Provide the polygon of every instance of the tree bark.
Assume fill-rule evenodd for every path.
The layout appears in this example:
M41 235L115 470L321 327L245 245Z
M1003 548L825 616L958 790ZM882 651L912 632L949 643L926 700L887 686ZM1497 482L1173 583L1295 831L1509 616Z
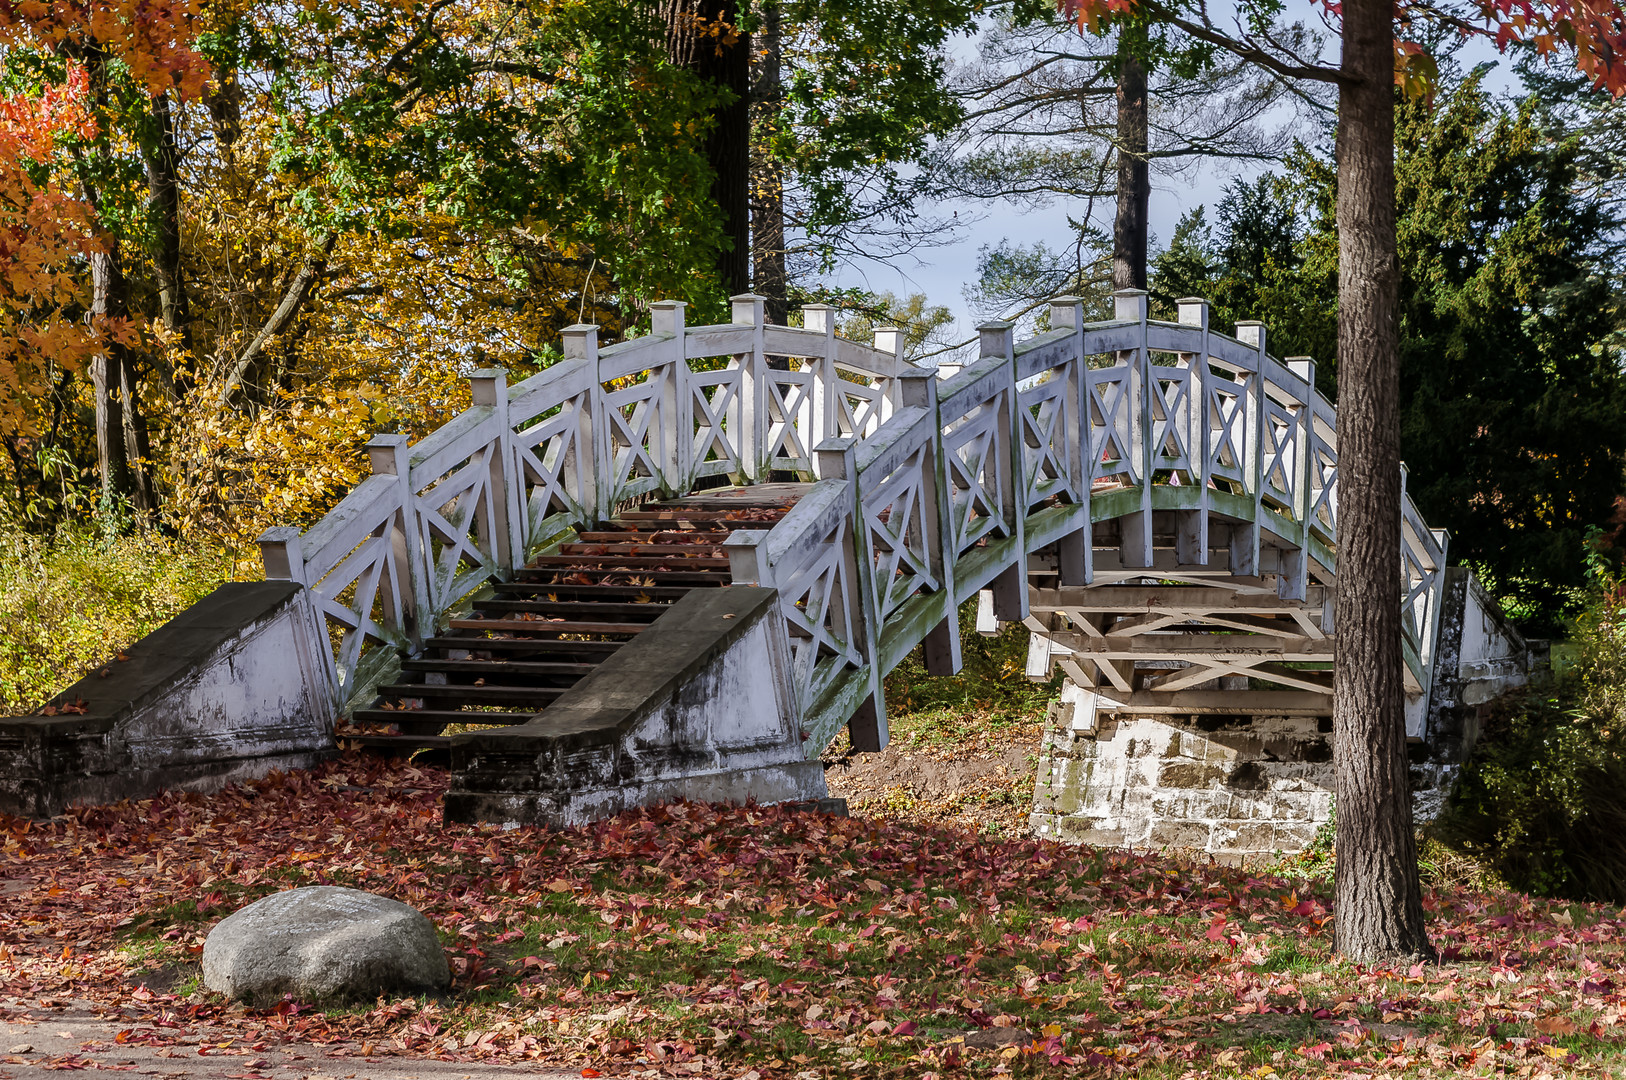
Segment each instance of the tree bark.
M101 353L92 359L91 368L98 456L103 500L110 505L123 501L143 515L154 509L151 487L143 463L150 456L145 421L140 411L138 374L127 346L110 340ZM119 320L128 313L128 285L121 266L117 242L108 237L106 250L91 254L92 290L91 316L95 319Z
M1338 421L1339 499L1334 732L1336 807L1335 949L1354 961L1371 961L1431 955L1422 911L1407 765L1401 654L1400 555L1398 266L1394 198L1393 4L1387 0L1347 0L1343 8L1343 46L1337 140L1339 267Z
M751 232L754 291L765 298L765 318L769 323L784 324L788 314L788 292L783 201L783 168L766 147L767 138L779 128L783 89L781 75L781 13L777 2L770 0L761 7L761 29L754 58L752 168L751 199Z
M156 225L154 264L159 287L160 315L167 332L178 337L189 356L192 347L189 302L182 273L182 258L180 228L180 191L178 181L179 158L169 95L161 95L153 101L152 116L154 128L152 140L141 148L148 185L149 203ZM188 372L182 382L190 380Z
M1148 212L1150 193L1148 150L1149 146L1146 73L1138 59L1126 53L1121 60L1117 89L1117 175L1113 262L1114 289L1147 289Z
M222 404L254 414L268 399L273 380L265 378L266 348L274 338L284 333L303 309L310 295L327 271L328 260L336 244L337 233L328 233L314 251L307 254L300 266L288 279L278 306L245 348L233 361L221 393Z
M738 27L735 0L661 0L659 11L667 30L669 60L731 94L731 100L715 110L705 149L713 174L711 193L723 219L723 242L718 265L720 279L731 295L750 291L751 253L749 205L750 167L750 37Z

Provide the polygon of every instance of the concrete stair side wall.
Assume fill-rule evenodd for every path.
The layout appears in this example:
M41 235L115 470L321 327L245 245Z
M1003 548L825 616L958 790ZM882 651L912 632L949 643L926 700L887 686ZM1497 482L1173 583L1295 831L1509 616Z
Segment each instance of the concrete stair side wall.
M69 806L148 797L168 788L209 789L281 769L308 767L334 752L332 699L314 616L302 588L291 582L228 583L128 649L125 660L113 660L60 693L47 708L54 713L0 718L0 813L39 818L58 815Z
M769 803L817 801L828 798L821 763L807 758L791 678L787 633L774 589L733 586L691 591L618 652L526 725L455 735L451 747L452 787L445 798L446 819L569 827L614 814L631 807L683 800Z

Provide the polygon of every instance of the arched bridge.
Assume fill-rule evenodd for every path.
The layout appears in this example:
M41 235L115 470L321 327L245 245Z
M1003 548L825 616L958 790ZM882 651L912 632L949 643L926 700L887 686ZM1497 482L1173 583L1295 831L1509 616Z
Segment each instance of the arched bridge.
M1145 293L1116 293L1116 319L1086 324L1079 299L1053 301L1045 334L1018 343L1006 322L981 327L979 360L927 370L904 360L902 333L888 328L863 345L837 336L832 308L808 306L800 328L764 324L761 298L735 297L732 324L686 327L683 304L656 304L651 335L602 348L591 325L564 331L565 360L511 388L500 371L475 374L473 407L416 445L382 435L369 445L375 472L309 533L273 529L262 540L268 577L301 582L335 649L321 660L326 689L342 711L431 739L449 723L506 725L451 739L454 765L487 776L473 812L577 818L619 803L530 795L504 772L560 770L620 786L649 759L694 762L726 745L767 745L759 735L692 734L683 718L703 699L728 702L768 687L753 707L779 713L802 758L817 755L849 720L856 749L879 749L888 739L882 677L919 644L934 675L959 670L959 605L983 593L980 623L1024 622L1033 632L1028 674L1042 676L1059 663L1079 688L1074 706L1113 712L1329 713L1338 522L1336 409L1316 391L1311 361L1273 359L1259 322L1220 333L1202 300L1181 301L1177 323L1149 320ZM708 613L765 626L748 676L724 675L683 697L699 663L639 691L665 702L658 726L687 748L655 751L648 733L612 746L583 736L614 696L685 648L727 650L697 619ZM1414 724L1419 724L1429 682L1447 544L1403 494L1403 581L1397 583ZM770 610L715 613L748 591L697 587L730 583L772 588ZM570 683L618 650L623 670L591 694ZM702 791L672 780L666 796Z

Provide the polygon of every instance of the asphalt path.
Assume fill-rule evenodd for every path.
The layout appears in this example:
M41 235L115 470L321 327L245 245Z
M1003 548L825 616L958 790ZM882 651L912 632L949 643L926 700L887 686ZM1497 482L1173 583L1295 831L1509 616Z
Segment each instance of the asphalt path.
M32 1008L0 998L0 1080L63 1080L66 1072L85 1070L115 1071L168 1080L510 1080L579 1080L583 1071L526 1065L505 1066L414 1057L364 1056L362 1046L341 1041L319 1045L293 1038L279 1040L269 1032L252 1045L240 1045L240 1031L194 1022L178 1032L162 1032L174 1045L155 1046L142 1043L141 1034L156 1029L121 1017L94 1003L73 1000L53 1009Z

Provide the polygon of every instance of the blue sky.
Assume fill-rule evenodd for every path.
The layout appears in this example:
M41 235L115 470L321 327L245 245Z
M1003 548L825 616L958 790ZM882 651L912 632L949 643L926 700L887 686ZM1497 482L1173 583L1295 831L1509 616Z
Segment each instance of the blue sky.
M1013 206L1003 202L955 202L927 209L946 217L956 210L962 223L952 243L923 252L925 261L905 258L892 265L875 263L847 268L833 276L837 285L861 285L875 291L890 291L900 295L924 292L931 303L948 307L957 317L957 339L962 340L975 334L962 290L977 277L977 254L980 247L997 245L1004 238L1016 245L1065 242L1072 236L1066 220L1069 207L1060 203L1036 210ZM1201 205L1213 206L1233 178L1251 179L1268 170L1272 163L1241 164L1205 164L1193 174L1170 179L1154 175L1149 212L1153 251L1166 244L1181 216ZM1486 82L1493 90L1512 90L1516 81L1510 62L1500 60L1490 44L1475 40L1457 54L1464 66L1495 62L1497 69ZM1110 226L1111 205L1107 204L1099 223ZM971 44L961 46L969 53Z

